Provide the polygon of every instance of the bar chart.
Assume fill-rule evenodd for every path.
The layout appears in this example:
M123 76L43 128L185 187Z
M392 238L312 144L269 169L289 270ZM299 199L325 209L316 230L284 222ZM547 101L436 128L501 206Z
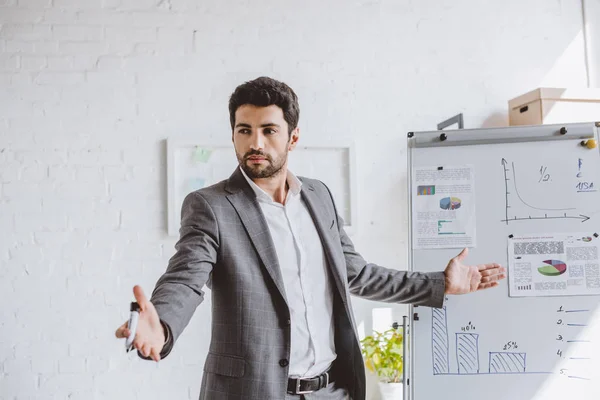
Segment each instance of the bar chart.
M455 368L451 368L451 344L449 338L447 308L432 309L432 362L434 375L466 375L489 374L519 374L528 373L526 366L527 356L525 352L507 351L488 352L488 357L481 361L480 338L480 334L472 332L454 332L455 343L454 352L456 363Z
M514 373L525 372L526 362L526 353L502 352L490 352L489 357L489 371L491 374L498 373Z
M432 309L432 343L433 365L433 370L435 375L449 373L449 349L447 325L446 312L445 306L443 309Z
M480 369L479 362L479 335L472 333L456 333L456 349L457 355L458 373L474 374L479 373Z

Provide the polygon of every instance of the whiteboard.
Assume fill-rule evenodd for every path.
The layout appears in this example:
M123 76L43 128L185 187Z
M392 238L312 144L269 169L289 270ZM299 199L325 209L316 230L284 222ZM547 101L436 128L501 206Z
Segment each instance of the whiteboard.
M168 202L168 235L176 236L179 232L181 207L186 195L196 190L212 185L229 178L239 164L232 144L180 139L167 139L167 180ZM339 214L344 220L345 230L352 235L357 224L357 205L354 145L350 142L338 142L299 145L289 153L288 167L295 175L318 179L325 183L331 191Z
M600 296L510 297L506 279L499 287L467 295L446 297L444 308L411 307L411 324L408 391L412 399L509 400L600 399ZM600 186L600 157L598 149L590 149L581 145L582 140L598 139L598 123L532 126L473 130L449 131L444 141L438 131L409 134L409 171L423 167L464 164L474 165L475 211L477 239L475 248L471 248L466 264L497 262L507 266L510 236L557 233L600 233L600 192L595 189L582 190L581 181ZM409 251L411 269L415 271L442 271L450 259L459 253L459 248L413 250ZM409 191L416 190L410 178Z

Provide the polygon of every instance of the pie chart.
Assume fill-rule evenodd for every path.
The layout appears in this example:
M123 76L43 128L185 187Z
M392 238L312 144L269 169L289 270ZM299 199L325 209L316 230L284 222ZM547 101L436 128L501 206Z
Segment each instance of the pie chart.
M545 276L557 276L563 274L567 269L567 265L563 261L557 260L546 260L542 262L546 264L538 268L539 273Z
M440 200L440 208L444 210L452 210L459 209L461 206L461 202L460 198L454 197L446 197Z

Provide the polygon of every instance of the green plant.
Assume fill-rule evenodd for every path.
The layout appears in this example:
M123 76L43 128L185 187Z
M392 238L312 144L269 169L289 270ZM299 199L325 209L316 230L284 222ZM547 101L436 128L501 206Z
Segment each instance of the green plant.
M373 335L366 337L360 341L361 345L361 351L365 360L366 367L371 371L376 373L381 382L392 383L397 383L402 382L403 358L403 335L401 328L395 329L393 328L381 333L374 331Z

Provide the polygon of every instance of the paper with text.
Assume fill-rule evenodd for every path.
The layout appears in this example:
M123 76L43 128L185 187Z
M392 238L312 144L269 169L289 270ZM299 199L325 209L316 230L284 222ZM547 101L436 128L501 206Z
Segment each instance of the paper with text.
M515 237L509 240L508 248L509 264L508 274L509 280L509 293L511 297L551 296L596 295L600 294L600 266L598 256L598 245L600 241L596 235L588 233L571 234L544 234Z
M465 166L419 167L413 170L413 180L414 184L412 196L413 206L413 249L421 249L476 247L476 228L474 182L474 173L472 165Z

